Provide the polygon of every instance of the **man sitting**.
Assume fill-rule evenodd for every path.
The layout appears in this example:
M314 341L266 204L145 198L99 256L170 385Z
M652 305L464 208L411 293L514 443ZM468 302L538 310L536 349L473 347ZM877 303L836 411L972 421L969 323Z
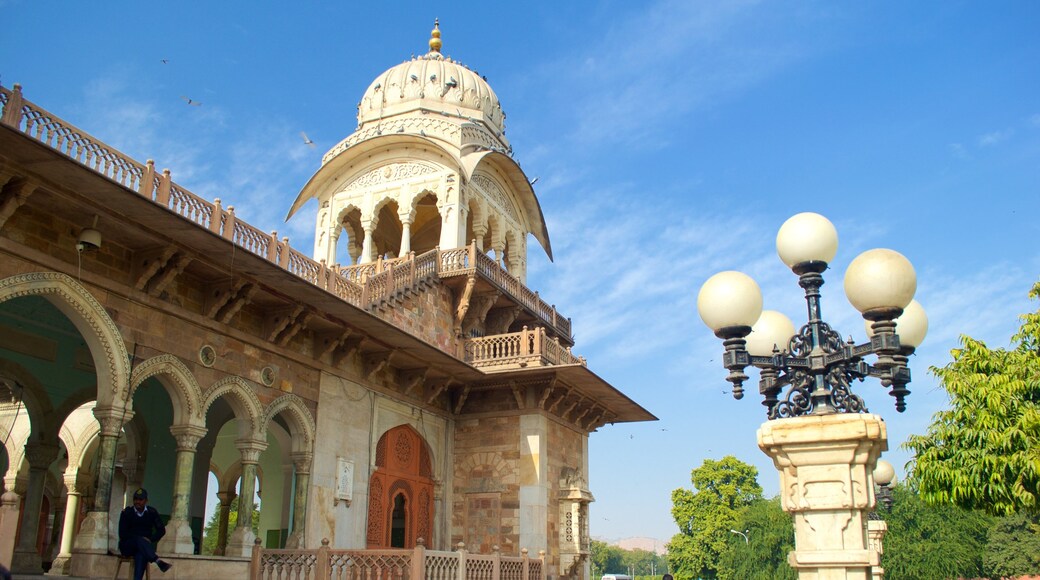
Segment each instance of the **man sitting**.
M142 580L147 566L150 562L155 562L161 571L165 573L172 565L157 558L155 547L160 539L165 535L165 526L156 509L147 505L148 495L146 489L138 488L133 495L133 505L125 508L121 513L119 523L119 550L124 557L134 557L134 580Z

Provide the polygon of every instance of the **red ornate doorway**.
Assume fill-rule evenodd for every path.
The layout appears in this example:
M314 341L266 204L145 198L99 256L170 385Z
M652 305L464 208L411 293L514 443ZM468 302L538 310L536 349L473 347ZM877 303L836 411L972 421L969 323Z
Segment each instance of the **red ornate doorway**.
M386 432L379 440L376 451L376 470L370 481L367 533L367 548L413 548L417 538L423 538L427 545L432 545L433 495L432 464L429 449L424 439L411 426L403 425Z

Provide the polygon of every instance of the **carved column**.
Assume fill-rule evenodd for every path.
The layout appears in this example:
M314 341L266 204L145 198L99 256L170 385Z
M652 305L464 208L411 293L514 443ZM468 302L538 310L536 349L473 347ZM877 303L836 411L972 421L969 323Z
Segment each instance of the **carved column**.
M21 530L19 542L14 551L11 567L12 572L37 574L42 573L42 559L36 547L40 517L45 484L44 480L47 470L58 454L59 449L57 445L38 442L32 442L25 445L25 456L30 468L24 508L21 517Z
M868 514L875 506L872 474L881 451L887 450L886 425L876 414L841 414L815 415L769 421L758 430L758 446L772 458L780 474L782 505L795 519L796 547L788 556L789 564L798 571L800 580L869 580L873 567L879 565L878 552L870 548L866 534Z
M191 488L195 455L198 443L207 431L205 427L193 425L174 425L169 428L177 443L172 509L171 517L167 525L167 532L158 547L160 552L174 554L194 554L194 545L190 524L188 518L188 512L191 496Z
M300 452L291 454L294 467L294 490L294 508L292 516L292 532L287 541L286 547L290 549L305 548L305 533L309 485L312 457L312 453Z
M228 527L231 503L237 496L234 491L228 491L224 492L220 492L216 494L219 501L218 534L215 552L216 555L225 555L226 551L228 536Z
M487 233L488 229L487 224L474 224L473 229L474 237L478 251L483 252L484 250L484 239Z
M363 221L362 224L364 232L364 239L362 247L361 258L360 263L369 263L374 261L374 251L373 232L376 224L374 220L367 221Z
M242 474L239 492L239 506L236 527L228 541L227 556L244 557L251 556L253 543L256 537L252 530L253 500L256 491L255 486L256 470L260 454L266 447L266 442L252 439L244 439L235 441L241 455Z
M15 492L17 479L13 476L4 480L6 490L0 497L0 562L11 562L13 558L15 543L20 515L21 496ZM10 473L17 470L11 470Z
M59 573L63 575L70 575L70 561L77 516L79 511L81 490L77 483L78 471L75 467L65 472L64 481L67 492L67 497L63 525L61 529L60 546L59 554L54 561L50 573Z
M124 424L133 417L133 411L110 407L104 409L95 407L93 411L101 426L99 437L97 486L91 511L86 516L74 541L74 550L93 553L106 553L109 548L109 532L111 496L118 438Z
M410 238L411 236L410 229L412 217L409 215L401 219L402 225L402 233L399 257L407 256L411 251L411 245Z

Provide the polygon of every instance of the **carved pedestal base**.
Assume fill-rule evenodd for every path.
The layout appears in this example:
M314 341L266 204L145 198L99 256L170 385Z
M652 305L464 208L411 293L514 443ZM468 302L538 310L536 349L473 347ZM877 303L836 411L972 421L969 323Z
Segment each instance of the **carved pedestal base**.
M189 555L194 553L194 542L192 536L192 531L189 524L186 520L171 519L166 527L167 533L160 541L157 547L158 554L184 554Z
M879 558L883 553L883 539L887 531L887 522L877 519L872 519L868 521L867 531L869 547L877 553ZM884 576L884 570L879 563L873 570L872 580L882 580Z
M74 542L74 552L78 551L98 553L107 553L109 549L109 516L107 512L91 511L86 516L81 525Z
M226 555L234 557L251 557L253 545L256 537L250 528L243 527L239 527L234 530L229 539L226 550Z
M800 580L869 580L872 576L872 568L879 565L879 553L869 547L866 530L868 514L875 505L872 474L880 453L887 449L886 426L879 416L868 414L832 414L775 420L765 423L758 431L758 445L773 461L780 474L782 507L794 516L797 548L789 554L789 564L798 571Z

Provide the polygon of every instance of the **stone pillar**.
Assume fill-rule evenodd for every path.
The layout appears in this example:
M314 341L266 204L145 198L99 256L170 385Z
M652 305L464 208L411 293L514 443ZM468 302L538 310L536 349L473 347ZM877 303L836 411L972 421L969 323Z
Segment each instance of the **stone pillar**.
M872 580L882 580L884 576L884 570L880 563L880 558L883 553L883 539L887 531L887 524L884 520L871 518L867 521L867 531L868 541L870 548L877 553L879 564L873 567L872 572Z
M14 487L13 481L6 485L7 489L0 497L0 562L12 562L20 514L19 509L22 497L13 491Z
M256 537L251 526L253 510L252 500L255 494L255 481L258 461L260 453L266 448L266 442L252 439L244 439L235 441L241 455L242 472L239 493L239 507L236 528L232 533L227 546L226 555L237 557L251 557L253 543Z
M474 224L474 237L478 251L483 252L484 250L484 239L487 233L487 229L488 229L486 224Z
M399 256L402 257L407 256L411 251L411 244L410 240L411 234L410 232L411 220L410 216L406 216L406 218L402 219L402 233Z
M188 515L191 493L195 452L199 441L207 432L205 427L193 425L174 425L169 428L177 443L172 509L170 520L167 524L167 532L160 542L158 548L160 552L170 554L194 554L194 544Z
M519 532L519 547L549 551L547 531L551 486L548 480L548 458L547 445L549 422L544 416L536 414L528 414L520 417L520 443L519 498L520 504L518 528Z
M76 532L75 528L80 504L81 490L77 483L79 471L74 468L65 472L64 481L67 492L67 496L63 524L61 530L59 555L55 558L50 574L58 573L64 575L70 575L70 562L73 539Z
M376 225L374 221L363 221L362 224L364 232L364 238L361 255L360 263L369 263L374 261L374 251L373 232Z
M294 467L294 510L292 516L292 532L287 540L286 549L300 549L305 547L305 533L307 509L307 503L312 456L312 453L300 452L291 454Z
M40 514L44 492L46 472L57 456L59 449L57 445L38 442L32 442L25 445L25 456L30 468L28 487L26 493L24 508L21 515L21 534L11 562L11 571L17 573L38 574L42 573L42 559L36 545L39 528Z
M794 515L797 548L787 557L790 565L798 571L800 580L869 580L874 566L879 566L878 553L869 547L866 532L868 515L875 505L872 476L878 457L887 447L886 423L876 414L837 414L813 415L769 421L758 430L758 446L771 457L780 474L781 501L784 509Z
M439 246L442 250L447 249L452 249L465 247L467 243L465 239L466 217L463 208L459 207L457 203L452 203L448 203L438 204L438 211L442 217L441 226L441 232Z
M237 497L234 491L218 492L217 497L220 503L219 507L218 526L218 536L215 551L215 555L225 555L226 551L228 536L228 526L229 522L230 506L233 500Z
M106 553L109 549L109 532L112 483L115 470L115 462L118 439L123 425L133 417L133 411L110 407L104 409L95 407L93 411L101 426L99 438L98 478L93 507L82 523L74 541L74 550L93 553Z

